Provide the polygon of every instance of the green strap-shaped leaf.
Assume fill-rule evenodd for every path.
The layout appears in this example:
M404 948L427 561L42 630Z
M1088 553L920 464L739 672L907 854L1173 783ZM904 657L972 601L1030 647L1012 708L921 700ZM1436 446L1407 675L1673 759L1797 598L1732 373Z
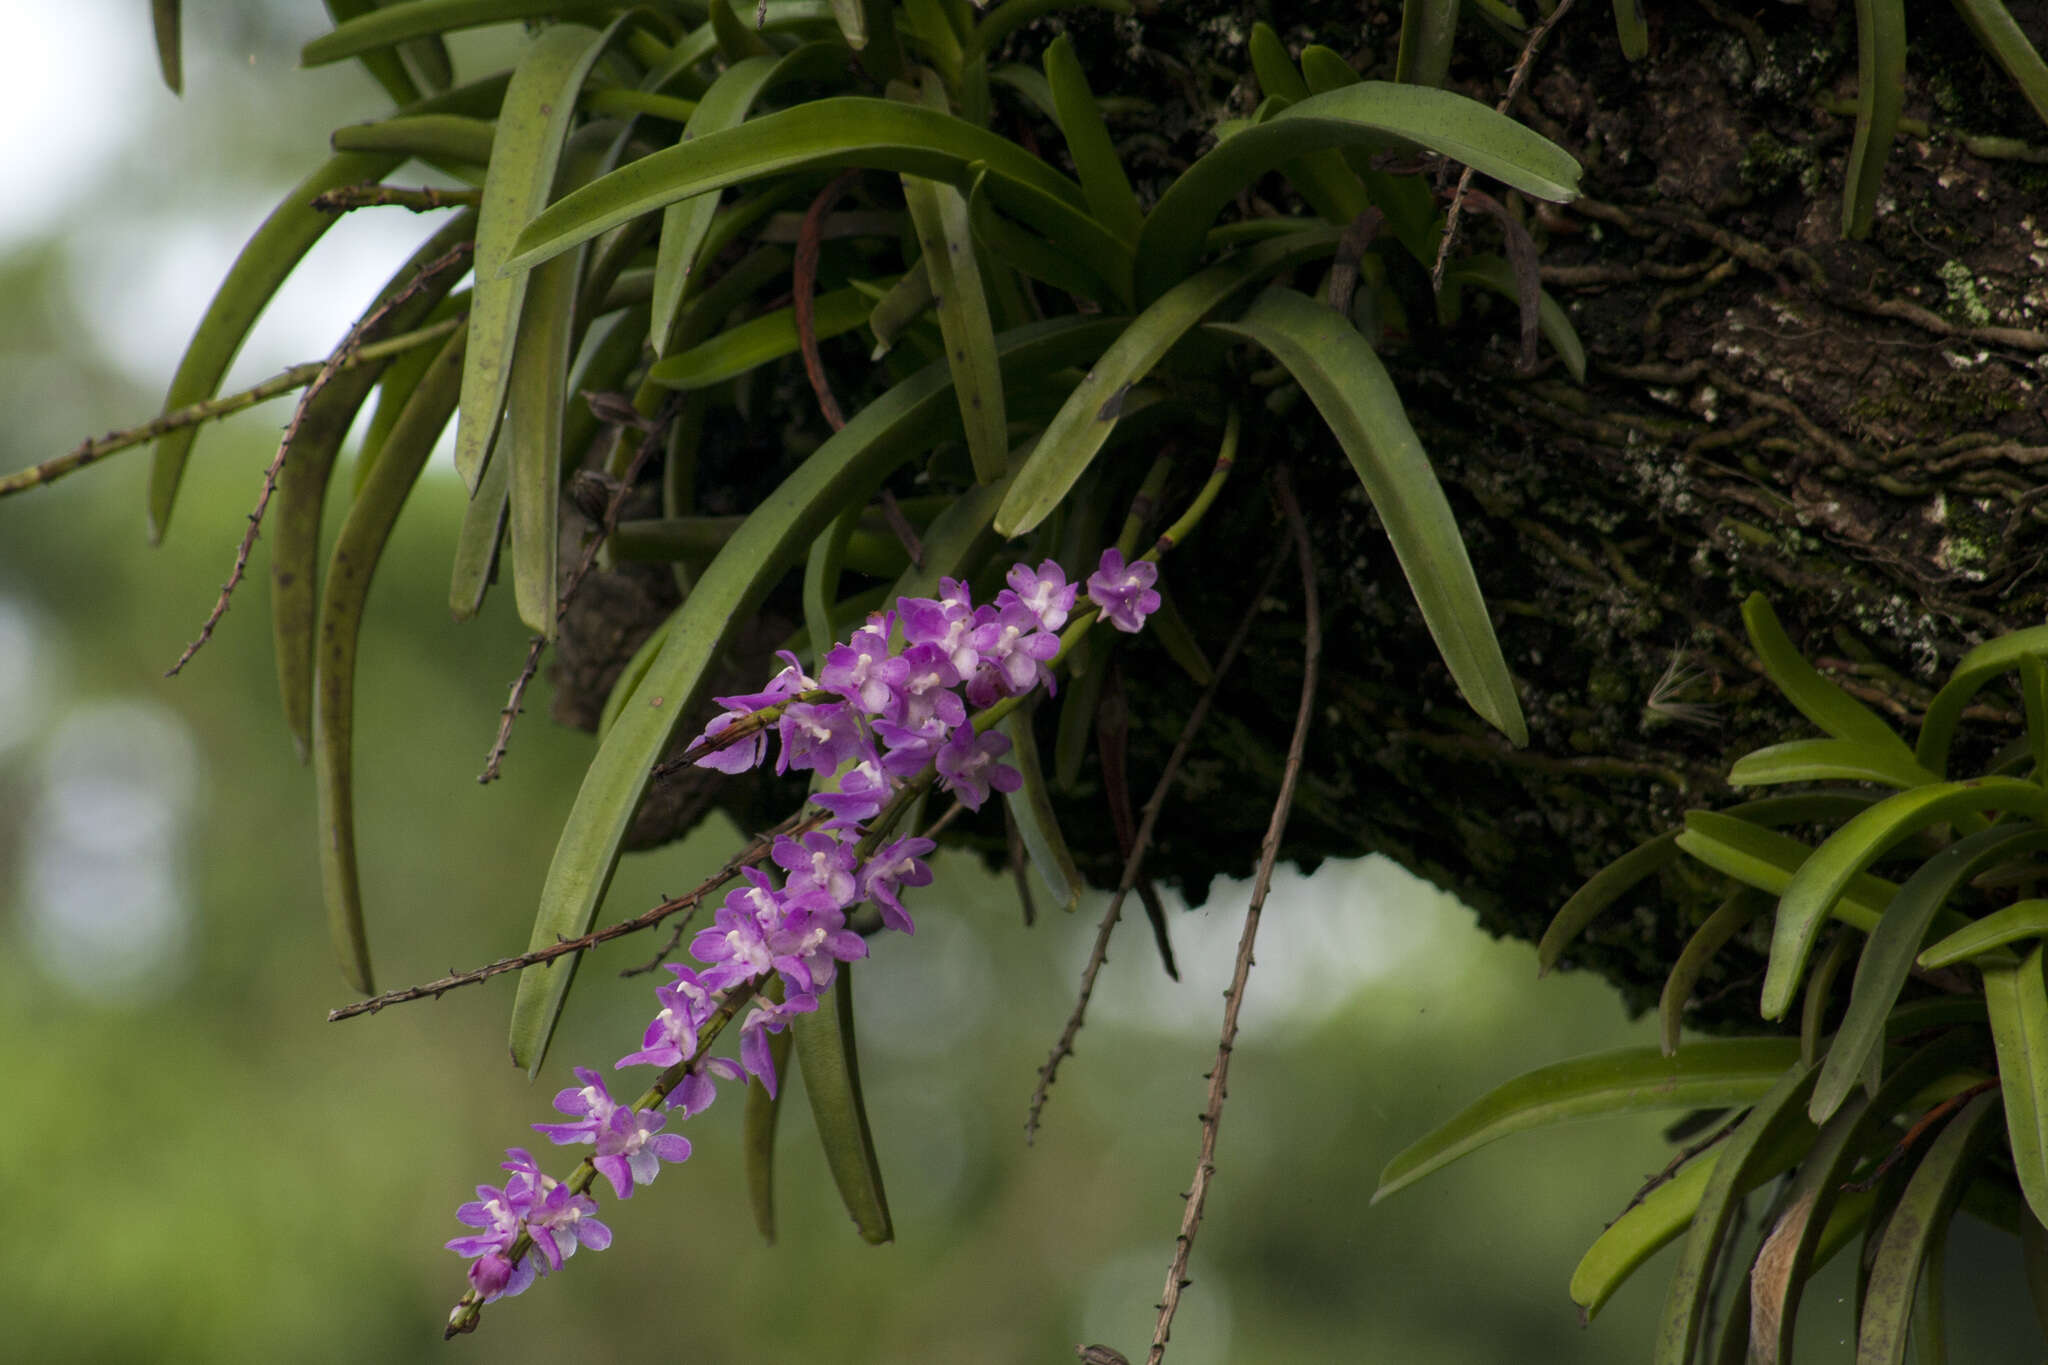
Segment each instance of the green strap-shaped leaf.
M473 495L503 410L528 282L528 269L506 267L513 240L530 218L548 202L579 91L607 36L576 25L560 24L541 31L521 54L498 121L481 202L475 256L475 295L456 438L455 465Z
M1915 1296L1925 1262L1930 1274L1939 1273L1935 1253L1968 1183L1977 1175L1977 1160L1996 1133L2001 1095L1993 1090L1975 1096L1942 1129L1918 1164L1879 1240L1869 1277L1857 1338L1857 1365L1900 1365L1904 1361Z
M347 19L332 31L307 43L301 53L301 65L310 67L323 65L391 47L411 39L442 35L464 29L531 18L580 16L603 11L607 6L600 0L408 0L382 8L365 8L358 16Z
M171 381L163 401L165 413L212 398L255 321L278 288L336 219L336 215L312 208L312 200L327 190L381 179L398 165L401 158L387 154L338 154L287 193L239 253L209 305ZM167 528L183 471L200 426L196 423L166 433L156 441L148 493L149 530L152 541L160 541Z
M1727 780L1735 787L1775 785L1781 783L1837 780L1873 783L1903 789L1936 782L1941 779L1921 768L1901 746L1880 748L1856 741L1827 738L1795 740L1768 746L1745 755L1732 766Z
M343 126L332 133L331 142L337 151L346 152L394 154L423 160L436 165L485 166L489 161L497 130L492 121L459 113L401 114L378 122Z
M1074 163L1090 212L1107 229L1134 247L1143 224L1143 213L1110 138L1102 113L1067 34L1061 34L1045 51L1043 63L1054 114Z
M1603 912L1635 886L1677 860L1679 831L1674 829L1645 842L1596 873L1557 913L1538 944L1539 975L1547 974L1572 942ZM1858 793L1822 792L1786 797L1771 797L1738 804L1718 814L1761 826L1839 820L1868 807L1874 798Z
M1755 889L1744 887L1725 900L1695 931L1674 961L1659 999L1660 1049L1668 1057L1676 1054L1679 1048L1684 1009L1701 975L1719 951L1760 912L1765 901Z
M1633 1047L1557 1063L1525 1074L1487 1094L1451 1120L1395 1156L1382 1171L1373 1203L1503 1136L1572 1120L1639 1112L1749 1105L1764 1097L1797 1060L1797 1040L1786 1038L1704 1040L1667 1059L1654 1047Z
M1830 1116L1856 1084L1873 1054L1881 1047L1885 1023L1910 974L1925 937L1957 889L1984 870L2009 859L2023 857L2048 848L2048 831L2029 825L2005 825L1967 836L1932 856L1907 879L1872 932L1857 965L1848 1009L1829 1053L1812 1102L1812 1117L1817 1124ZM1945 917L1953 923L1960 918L1952 911Z
M648 368L647 382L677 389L692 390L713 386L798 351L799 339L793 309L786 308L748 320L686 350L669 355ZM868 321L872 306L867 288L849 286L817 296L814 303L814 335L821 341L852 331ZM891 286L897 281L892 277L874 282L870 288Z
M1993 809L2027 815L2038 821L2048 818L2048 792L2032 783L2010 778L1990 777L1963 782L1928 785L1897 793L1854 818L1823 843L1799 869L1781 896L1760 1005L1764 1018L1779 1019L1790 1004L1821 924L1856 876L1887 850L1922 829L1950 822L1962 815Z
M848 504L833 520L826 532L812 543L806 562L802 598L813 672L821 671L827 654L839 638L831 607L838 599L839 582L848 539L864 509L858 504Z
M2006 671L2019 667L2026 656L2048 659L2048 625L2021 630L1981 644L1967 653L1928 706L1917 744L1917 759L1923 767L1936 774L1946 774L1949 749L1968 703L1987 685Z
M788 1062L794 1039L793 1031L787 1028L767 1036L772 1070L784 1082L773 1095L762 1085L747 1086L743 1122L744 1165L750 1205L757 1229L768 1244L774 1244L776 1233L774 1198L774 1147L783 1096L787 1094ZM780 976L772 978L765 992L773 1003L781 1003L783 992Z
M1638 884L1676 862L1680 853L1677 842L1679 831L1672 830L1648 840L1601 869L1567 900L1547 927L1538 945L1539 976L1554 969L1560 957L1592 921Z
M327 488L345 436L370 393L392 362L360 364L335 374L304 408L280 474L267 522L272 542L271 610L274 650L283 712L302 762L311 745L320 535ZM464 212L433 234L379 292L365 316L376 313L414 282L420 269L443 255L474 230L474 214ZM371 342L410 330L424 322L450 290L460 272L448 269L364 330L358 341ZM433 349L421 346L420 353L430 359Z
M1652 1360L1654 1365L1688 1365L1703 1326L1714 1287L1714 1270L1741 1196L1765 1177L1760 1167L1774 1137L1797 1131L1800 1138L1809 1143L1815 1134L1805 1126L1801 1109L1815 1078L1814 1068L1793 1064L1720 1145L1716 1161L1702 1194L1668 1288Z
M1935 969L1960 963L2026 939L2048 936L2048 899L2027 899L2002 908L1944 937L1919 955L1917 965L1925 969Z
M1753 593L1744 602L1742 612L1747 632L1770 680L1801 713L1832 737L1910 760L1911 751L1880 716L1824 677L1807 662L1785 634L1773 608L1761 593Z
M682 717L691 713L705 694L712 662L756 612L772 585L807 552L810 543L848 502L862 503L890 470L937 439L957 418L948 371L941 365L927 368L876 399L823 444L757 508L705 571L674 617L665 645L590 763L550 865L531 940L536 947L587 932L612 873L627 825L644 791L650 770ZM574 956L565 962L527 968L521 976L510 1028L514 1062L533 1071L540 1065L574 972ZM1061 368L1094 353L1114 325L1088 319L1064 319L1017 330L998 339L999 354L1017 373Z
M1649 45L1647 23L1641 0L1613 0L1613 13L1622 52L1629 61L1637 61L1647 56Z
M1219 144L1171 185L1148 216L1138 246L1137 298L1150 302L1188 274L1201 250L1203 235L1223 207L1261 174L1303 154L1348 146L1383 146L1391 139L1404 139L1453 158L1537 198L1564 202L1576 196L1580 169L1570 155L1529 129L1475 101L1439 90L1380 82L1363 82L1302 100Z
M892 1241L893 1231L860 1084L853 1008L851 964L840 964L835 983L815 1012L796 1017L790 1025L807 1097L834 1181L862 1239L874 1245Z
M977 176L969 195L969 210L975 238L992 259L1032 279L1106 307L1117 308L1129 299L1128 256L1120 263L1123 277L1120 285L1098 273L1097 267L1114 268L1097 254L1080 249L1077 241L1055 243L1012 223L995 208L987 176Z
M396 52L387 47L359 54L359 61L364 70L386 90L396 105L403 106L419 98L419 88ZM377 8L376 0L326 0L326 9L337 26Z
M718 50L728 63L736 63L752 58L773 56L775 51L750 23L744 23L736 16L727 0L708 0L708 20L716 36Z
M742 125L758 100L784 82L827 78L843 60L845 50L835 43L811 43L780 57L758 56L734 63L718 76L699 101L685 128L681 145L695 145L712 134ZM693 272L707 254L705 250L720 203L717 194L704 194L671 202L663 211L655 271L650 337L658 355L667 355L677 313L694 283Z
M2020 660L2023 702L2027 724L2027 752L2032 764L2031 776L2038 782L2048 783L2048 666L2040 657L2029 655Z
M1789 1226L1774 1230L1772 1240L1784 1239L1774 1250L1777 1260L1770 1293L1756 1292L1754 1301L1768 1312L1755 1344L1761 1361L1790 1361L1798 1305L1811 1276L1827 1258L1830 1233L1844 1236L1841 1215L1845 1207L1852 1218L1867 1213L1870 1196L1845 1193L1853 1169L1872 1148L1892 1144L1892 1120L1918 1093L1972 1061L1982 1047L1982 1031L1951 1028L1915 1050L1893 1066L1875 1095L1867 1101L1852 1100L1827 1121L1784 1196Z
M1345 146L1339 152L1361 180L1371 203L1385 214L1387 225L1415 261L1433 265L1440 235L1440 220L1436 199L1427 175L1397 174L1373 169L1373 151L1363 146ZM1363 79L1337 51L1319 44L1304 48L1300 62L1310 93L1319 94L1360 84Z
M151 0L152 17L156 49L159 56L161 73L166 86L174 94L182 94L181 0Z
M568 370L575 347L575 316L584 252L571 252L552 258L528 274L513 329L506 338L511 353L505 376L506 428L500 435L496 460L509 459L508 526L516 609L529 630L551 640L554 636L558 599L558 548L565 409L569 399ZM571 136L561 159L560 180L569 185L583 183L601 167L613 136L600 128L586 128ZM484 492L480 478L473 489L473 497Z
M967 200L955 187L905 173L901 178L906 207L915 229L936 302L939 323L976 479L986 485L1005 474L1008 450L1007 421L1001 373L994 352L995 331L971 234Z
M2023 1195L2037 1220L2048 1210L2048 993L2043 982L2043 947L2037 943L2023 959L1989 958L1979 961L2007 1118L2012 1157Z
M2048 66L2002 0L1955 0L1956 6L1980 42L2012 79L2040 119L2048 123Z
M1809 973L1803 992L1799 1031L1802 1064L1815 1064L1822 1058L1828 1040L1827 1017L1833 1002L1835 984L1855 945L1854 935L1844 926L1837 929L1813 971Z
M1799 840L1719 812L1687 811L1685 829L1678 834L1678 846L1696 860L1749 886L1781 896L1797 872L1813 857L1813 848ZM1853 880L1833 909L1835 917L1866 933L1873 929L1897 888L1896 884L1865 874Z
M1005 799L1031 861L1062 911L1075 911L1085 883L1061 832L1039 757L1039 751L1029 710L1018 710L1002 721L1002 732L1011 740L1010 761L1024 779L1017 791L1006 794Z
M1402 83L1438 88L1444 85L1448 72L1460 9L1459 0L1404 0L1395 80Z
M959 185L969 182L973 164L983 162L998 181L1013 181L1080 209L1084 201L1077 185L1005 138L931 109L886 99L838 97L813 101L703 136L634 161L548 207L521 232L508 267L522 269L641 214L738 183L808 170L858 166L908 173Z
M1606 1228L1582 1256L1569 1281L1568 1295L1580 1308L1582 1321L1591 1321L1619 1289L1646 1261L1685 1231L1690 1224L1720 1159L1719 1149L1710 1149L1684 1165L1673 1177L1658 1184Z
M486 463L477 491L469 499L458 535L451 576L449 605L452 619L458 622L470 620L479 612L498 559L509 511L511 460L494 460Z
M1548 291L1538 290L1538 329L1575 381L1584 383L1586 360L1583 344L1565 311ZM1519 296L1513 269L1505 259L1491 253L1464 259L1446 273L1449 282L1476 284L1511 300L1518 300Z
M935 300L929 276L921 259L885 292L873 300L867 323L877 342L870 360L879 360L893 348L899 336L919 317L931 308ZM867 293L867 288L857 281L853 287Z
M1859 59L1854 141L1848 158L1843 198L1842 233L1853 240L1867 237L1871 230L1877 193L1902 111L1907 44L1904 0L1855 0Z
M456 405L466 333L459 330L444 344L395 425L372 472L344 522L334 546L325 577L319 620L314 743L315 775L319 801L321 866L331 934L348 984L365 995L374 991L355 855L352 776L353 689L360 625L372 574L403 504Z
M1452 511L1389 376L1370 345L1342 316L1290 289L1269 289L1234 323L1216 324L1217 330L1250 338L1273 354L1309 394L1358 473L1380 517L1427 626L1457 686L1475 712L1519 747L1528 743L1526 723Z
M1304 261L1333 251L1335 234L1318 228L1257 245L1200 272L1168 291L1128 325L1096 362L1040 436L1037 447L1016 478L995 522L1004 536L1017 537L1033 531L1065 497L1107 441L1120 414L1122 396L1146 375L1186 333L1234 294Z

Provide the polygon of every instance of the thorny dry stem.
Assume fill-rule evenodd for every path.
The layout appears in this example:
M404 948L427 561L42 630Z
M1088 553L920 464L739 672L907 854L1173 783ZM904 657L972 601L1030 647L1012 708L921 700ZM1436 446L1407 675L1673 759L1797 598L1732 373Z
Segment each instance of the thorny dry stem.
M1284 545L1272 557L1237 628L1217 664L1211 682L1195 704L1142 811L1138 831L1117 887L1099 924L1073 1008L1047 1062L1039 1069L1025 1128L1027 1144L1033 1139L1060 1064L1073 1053L1101 968L1105 964L1108 944L1125 900L1136 883L1164 802L1194 737L1206 718L1214 699L1247 640L1253 624L1286 556Z
M581 557L565 581L556 601L555 622L559 626L573 597L594 564L599 548L615 532L623 505L633 489L643 467L665 440L666 432L680 408L682 395L673 395L656 416L645 423L641 441L629 465L609 493L597 530L586 539ZM526 659L510 690L507 703L501 711L499 727L477 782L487 784L498 777L515 720L520 711L524 692L533 680L549 637L536 633L530 640Z
M481 191L474 189L452 189L429 187L411 188L379 184L342 186L319 194L310 203L314 209L338 214L365 207L384 206L400 206L417 213L447 208L478 205L481 200Z
M1519 94L1533 67L1533 60L1542 42L1571 9L1575 0L1562 0L1549 17L1532 29L1513 67L1507 91L1496 106L1496 111L1505 114ZM1469 192L1474 172L1468 164L1461 172L1447 210L1437 258L1432 269L1432 287L1440 292L1449 254L1454 243L1465 198Z
M473 248L471 243L463 240L421 268L412 281L357 322L304 389L265 474L260 494L238 547L232 570L200 631L164 676L174 678L208 641L230 605L231 596L243 578L269 502L273 494L285 462L311 405L358 349L367 333L399 306L414 297L442 273L468 258Z
M82 441L67 453L0 478L0 498L47 485L109 455L148 443L175 430L226 417L303 387L321 375L330 362L323 360L297 364L244 390L180 407L143 423ZM385 359L444 338L466 323L466 315L448 318L383 341L362 345L337 368L337 373Z
M1208 1078L1207 1103L1200 1119L1202 1133L1194 1178L1186 1198L1174 1255L1168 1272L1147 1365L1157 1365L1163 1357L1183 1288L1189 1283L1186 1272L1214 1169L1214 1154L1227 1092L1227 1077L1258 926L1304 762L1307 737L1314 713L1322 639L1316 576L1308 533L1285 466L1276 471L1275 492L1287 519L1304 587L1304 672L1297 715L1279 791L1262 844L1260 860L1236 956L1232 982L1225 994L1226 1003L1216 1059Z
M744 868L756 865L769 856L779 835L797 836L823 823L829 817L825 812L791 816L767 832L758 835L709 878L681 896L666 899L638 915L584 935L420 984L379 994L329 1012L329 1023L376 1012L388 1006L429 998L437 999L448 991L585 950L605 942L652 927L678 912L695 910L702 900L738 876Z

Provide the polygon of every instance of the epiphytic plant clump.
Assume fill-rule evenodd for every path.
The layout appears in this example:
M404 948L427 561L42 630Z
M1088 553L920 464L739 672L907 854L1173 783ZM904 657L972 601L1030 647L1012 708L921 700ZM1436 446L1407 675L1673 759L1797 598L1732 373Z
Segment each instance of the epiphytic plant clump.
M622 1200L690 1151L676 1124L710 1104L716 1078L748 1084L747 1146L763 1229L778 1076L794 1050L839 1189L864 1236L891 1234L859 1087L849 970L878 929L912 927L901 901L948 822L999 795L1014 845L1070 907L1083 885L1054 818L1028 709L1068 671L1059 730L1086 740L1118 635L1149 617L1166 653L1206 687L1134 831L1070 1021L1040 1076L1031 1122L1074 1035L1181 757L1291 546L1303 578L1303 693L1227 1003L1197 1163L1151 1354L1163 1353L1207 1188L1239 1004L1315 701L1321 626L1306 529L1278 443L1246 435L1240 413L1304 395L1364 486L1454 684L1481 718L1519 746L1527 727L1456 521L1378 351L1402 345L1418 305L1452 320L1467 288L1514 301L1525 368L1547 346L1575 379L1587 360L1565 312L1541 289L1525 201L1573 199L1579 164L1506 113L1570 3L1409 0L1393 82L1366 82L1338 49L1249 31L1255 102L1213 111L1213 146L1140 198L1112 130L1121 111L1058 28L1069 0L760 0L576 0L328 0L337 26L304 49L308 65L354 60L391 96L390 116L349 128L252 236L206 311L155 420L0 482L11 493L149 442L151 534L166 533L199 425L272 395L303 391L198 649L218 624L267 526L277 666L289 732L315 765L325 905L345 978L374 990L353 823L353 681L370 577L430 453L450 424L469 509L450 555L451 613L473 618L502 572L533 639L483 771L496 775L525 687L599 556L671 562L681 603L622 673L543 887L527 952L335 1011L340 1019L517 970L511 1053L537 1073L585 948L666 922L741 879L657 994L661 1010L622 1064L662 1068L630 1104L581 1068L543 1135L594 1154L559 1181L522 1148L460 1213L472 1284L449 1329L610 1236L589 1193L600 1174ZM2033 643L1958 675L1959 697L2021 659L2033 741L1998 774L1957 784L1942 775L1960 699L1914 752L1803 666L1757 607L1750 623L1775 679L1832 736L1751 756L1736 781L1879 780L1901 793L1810 792L1703 815L1604 874L1561 914L1545 962L1603 905L1685 853L1739 883L1674 971L1666 1040L1704 963L1781 894L1764 1014L1788 1010L1828 917L1869 935L1847 1019L1823 1040L1829 986L1855 940L1839 929L1807 987L1804 1037L1692 1045L1683 1054L1579 1063L1491 1098L1393 1165L1388 1190L1540 1115L1659 1103L1748 1107L1727 1137L1618 1221L1574 1286L1589 1311L1658 1241L1695 1228L1673 1295L1676 1351L1690 1351L1734 1199L1778 1170L1798 1173L1756 1266L1757 1340L1788 1333L1806 1268L1860 1225L1874 1240L1866 1339L1885 1338L1957 1199L2021 1218L2048 1199L2041 951L2013 959L2028 901L1989 914L1984 879L2036 851L2047 707ZM811 774L811 802L694 891L603 929L592 927L634 814L658 774L761 765L774 744L778 770ZM330 355L238 395L217 389L258 314L339 215L385 204L445 214ZM1212 665L1152 576L1242 463L1256 442L1280 542L1239 631ZM1865 233L1899 106L1904 0L1858 5L1863 64L1843 227ZM804 622L763 692L714 699L714 678L769 603L795 600ZM1496 108L1443 90L1461 14L1521 48ZM2048 109L2048 70L1996 0L1957 3L2036 108ZM511 69L458 80L447 35L508 20L528 26ZM715 507L711 484L733 477L716 432L778 430L747 506ZM1839 1188L1913 1114L1929 1116L1866 1192ZM179 87L178 0L153 3L166 80ZM1982 991L1915 997L1968 956L1983 963ZM1642 57L1650 34L1636 0L1613 5L1623 51ZM2008 1079L2009 1148L1995 1142L1986 1060ZM1906 848L1932 855L1901 888L1867 869ZM1475 252L1457 230L1466 210L1491 222L1501 250ZM565 498L596 528L563 562ZM1816 851L1780 831L1853 817ZM808 392L815 410L764 416L772 395ZM737 1063L707 1049L743 1013ZM366 437L344 476L343 439L367 407ZM319 531L330 500L347 508L325 556ZM1085 608L1060 567L1090 564ZM1262 184L1288 211L1244 212Z
M1697 871L1722 883L1719 906L1703 917L1670 974L1660 1004L1661 1046L1582 1058L1527 1075L1490 1094L1395 1158L1380 1177L1385 1196L1495 1137L1562 1119L1663 1109L1704 1111L1706 1138L1684 1149L1608 1227L1572 1274L1570 1294L1589 1317L1661 1246L1683 1239L1654 1358L1661 1365L1720 1360L1790 1361L1801 1292L1835 1253L1860 1240L1856 1303L1858 1360L1902 1360L1912 1333L1932 1359L1942 1357L1941 1284L1949 1223L1963 1209L2020 1238L2038 1310L2048 1311L2039 1253L2048 1205L2048 990L2043 971L2048 905L2038 894L2048 851L2048 627L1998 637L1967 654L1929 704L1915 744L1800 657L1761 595L1743 608L1751 642L1771 682L1823 736L1777 743L1744 756L1728 774L1735 787L1797 787L1720 810L1703 810L1599 872L1557 915L1538 950L1547 971L1595 919L1639 887ZM1797 1035L1680 1041L1685 1009L1715 959L1762 951L1759 1018L1797 1026ZM1964 716L2000 679L2017 672L2025 730L1969 776L1952 776L1952 751ZM1742 1240L1743 1211L1761 1190L1758 1235Z

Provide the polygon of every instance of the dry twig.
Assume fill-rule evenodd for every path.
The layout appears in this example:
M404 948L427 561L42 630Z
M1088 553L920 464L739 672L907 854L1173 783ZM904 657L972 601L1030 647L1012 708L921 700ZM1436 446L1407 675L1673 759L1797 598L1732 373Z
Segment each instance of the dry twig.
M1138 831L1116 889L1098 927L1074 1006L1046 1063L1039 1069L1025 1126L1027 1143L1033 1139L1061 1062L1073 1053L1099 973L1106 960L1108 941L1119 919L1124 900L1135 886L1163 804L1194 736L1204 722L1218 690L1246 642L1261 605L1285 559L1285 545L1272 558L1216 668L1211 683L1194 705L1141 815Z
M367 333L399 306L414 297L442 273L470 256L473 244L464 240L421 268L412 281L357 322L305 388L270 463L254 510L248 516L248 526L240 542L231 572L198 635L165 674L174 677L211 638L245 572L266 511L288 455L312 403L358 350Z
M495 976L584 951L604 942L646 929L681 911L694 911L703 899L739 875L742 869L767 859L778 835L799 835L823 823L828 814L820 812L807 816L792 816L751 842L709 878L682 896L667 899L634 917L581 936L464 971L454 972L436 980L384 993L329 1011L329 1023L376 1012L388 1006L428 998L437 999L448 991L487 980Z
M1297 715L1279 791L1262 845L1260 860L1237 951L1232 982L1225 994L1226 1005L1216 1060L1208 1078L1207 1104L1200 1118L1202 1133L1194 1178L1186 1198L1174 1255L1168 1272L1147 1365L1157 1365L1163 1357L1183 1288L1189 1283L1186 1272L1214 1169L1214 1156L1243 995L1253 961L1254 942L1305 756L1306 741L1314 710L1321 648L1321 622L1311 543L1284 464L1276 473L1275 490L1289 525L1304 586L1304 673Z
M655 417L646 421L641 441L629 465L610 492L596 532L587 538L581 557L563 585L557 600L555 619L558 626L566 614L569 603L593 565L600 546L615 531L622 508L645 464L662 444L668 428L680 408L682 395L673 395ZM501 712L499 727L484 767L477 780L485 785L498 777L514 723L521 708L523 694L535 676L541 655L547 645L547 636L538 633L531 638L526 658Z
M1562 0L1549 17L1532 29L1516 61L1506 93L1496 106L1496 111L1505 114L1519 94L1533 67L1533 59L1542 42L1571 9L1575 0ZM1469 165L1462 170L1447 210L1444 231L1432 272L1432 289L1440 291L1448 257L1455 238L1464 201L1469 191L1474 172Z

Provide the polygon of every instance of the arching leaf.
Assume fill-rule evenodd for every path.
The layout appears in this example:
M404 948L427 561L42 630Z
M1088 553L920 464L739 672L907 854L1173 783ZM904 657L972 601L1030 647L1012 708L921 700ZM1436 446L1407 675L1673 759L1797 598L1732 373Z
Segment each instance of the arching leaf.
M1764 1097L1798 1059L1796 1039L1703 1040L1674 1057L1664 1057L1657 1048L1627 1048L1542 1067L1495 1089L1436 1130L1397 1154L1382 1171L1374 1203L1486 1144L1506 1135L1571 1120L1636 1112L1748 1105Z
M1358 473L1385 528L1425 622L1455 683L1475 712L1520 747L1529 737L1516 693L1452 511L1390 378L1370 345L1342 316L1292 290L1268 289L1236 322L1215 324L1217 330L1250 338L1273 354L1306 390Z

